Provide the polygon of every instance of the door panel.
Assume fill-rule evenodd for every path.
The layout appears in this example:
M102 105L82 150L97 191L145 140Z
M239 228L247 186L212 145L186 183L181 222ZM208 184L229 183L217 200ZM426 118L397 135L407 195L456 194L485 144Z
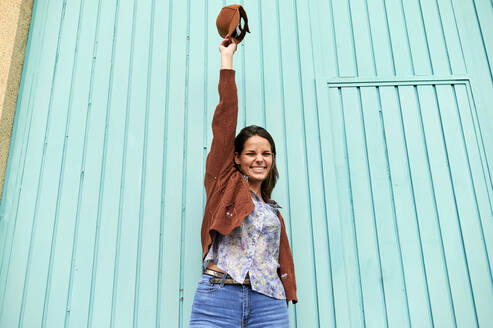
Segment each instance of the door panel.
M346 304L348 299L360 299L366 322L372 326L382 325L387 319L390 326L397 326L405 322L412 326L427 326L433 323L441 326L469 326L473 321L480 325L492 322L493 317L487 306L493 301L490 264L491 258L492 212L490 179L482 147L481 133L476 123L475 111L467 79L429 81L425 79L409 79L397 81L366 81L355 79L341 79L325 83L329 87L325 92L329 114L321 115L321 126L331 131L328 138L322 138L322 149L332 149L333 169L330 163L323 163L334 172L338 207L339 230L343 237L345 281L334 275L334 286L345 283L346 289L335 296L336 312L340 303ZM350 317L354 319L359 306L349 303Z

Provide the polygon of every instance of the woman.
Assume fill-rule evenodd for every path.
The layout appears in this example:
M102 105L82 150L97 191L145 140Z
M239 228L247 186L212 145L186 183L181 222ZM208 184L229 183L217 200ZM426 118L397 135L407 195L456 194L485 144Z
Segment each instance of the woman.
M290 327L287 307L288 301L297 302L294 266L283 220L279 212L279 207L270 197L278 176L275 158L276 153L273 139L265 129L257 126L246 127L235 137L238 106L235 79L235 72L232 68L233 55L236 50L236 43L228 35L220 44L221 64L219 87L220 102L216 108L212 123L213 135L212 146L207 158L205 180L207 200L202 226L201 236L202 240L204 273L199 283L193 302L190 327Z

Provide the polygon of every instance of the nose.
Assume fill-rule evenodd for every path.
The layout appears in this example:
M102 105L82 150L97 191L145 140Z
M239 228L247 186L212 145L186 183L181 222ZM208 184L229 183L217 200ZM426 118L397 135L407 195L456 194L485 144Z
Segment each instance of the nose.
M255 162L260 163L258 162L263 162L264 158L262 154L260 154L260 153L256 155Z

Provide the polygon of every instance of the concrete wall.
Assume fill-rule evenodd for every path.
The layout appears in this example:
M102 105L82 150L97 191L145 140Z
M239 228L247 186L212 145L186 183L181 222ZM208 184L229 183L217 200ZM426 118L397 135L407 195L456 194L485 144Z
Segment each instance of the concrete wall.
M2 194L5 175L5 170L8 156L12 127L16 105L27 39L30 24L33 0L2 0L0 3L0 199Z

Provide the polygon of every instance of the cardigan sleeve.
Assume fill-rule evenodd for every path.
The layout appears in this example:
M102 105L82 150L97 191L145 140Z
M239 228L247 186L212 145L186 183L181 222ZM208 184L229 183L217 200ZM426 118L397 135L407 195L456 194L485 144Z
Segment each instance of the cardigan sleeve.
M213 139L206 163L206 190L207 188L207 180L211 179L215 180L219 174L233 164L234 148L234 140L236 131L238 108L237 90L235 80L235 71L230 69L221 69L218 88L219 94L219 103L215 110L212 122Z

